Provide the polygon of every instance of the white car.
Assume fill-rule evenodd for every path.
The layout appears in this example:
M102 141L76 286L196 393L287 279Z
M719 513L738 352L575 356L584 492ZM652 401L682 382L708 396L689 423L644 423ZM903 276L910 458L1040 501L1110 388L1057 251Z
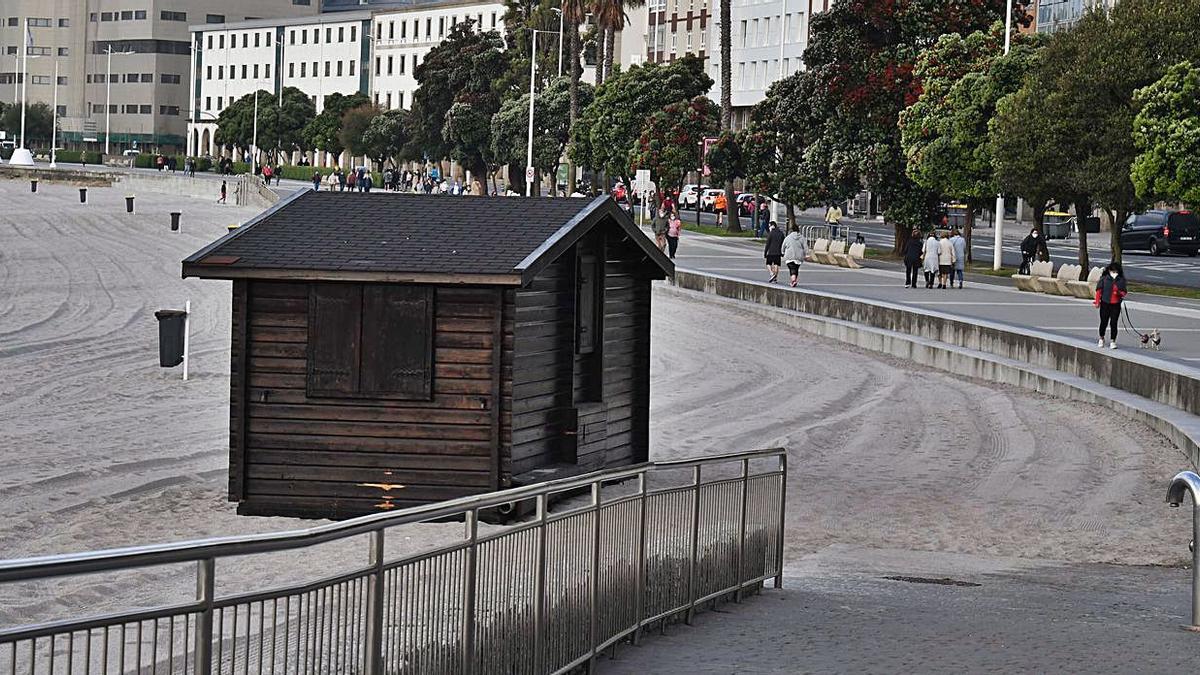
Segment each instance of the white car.
M724 193L724 189L705 189L700 196L700 208L705 211L713 211L715 203L716 197Z
M706 189L708 186L704 185L688 184L683 187L680 193L679 201L682 208L695 209L700 190Z

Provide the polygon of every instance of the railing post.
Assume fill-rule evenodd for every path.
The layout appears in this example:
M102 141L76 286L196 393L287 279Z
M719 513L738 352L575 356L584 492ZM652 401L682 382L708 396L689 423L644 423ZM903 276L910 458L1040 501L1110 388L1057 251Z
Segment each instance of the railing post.
M734 599L736 603L740 603L742 599L743 584L745 580L745 549L748 507L747 503L748 497L749 459L743 459L741 463L741 492L739 538L739 549L737 567L737 587Z
M1200 495L1193 494L1193 530L1192 551L1193 555L1192 578L1192 603L1191 630L1200 630Z
M598 633L599 564L600 554L601 482L597 480L591 484L591 496L593 512L592 555L590 581L590 609L589 613L590 645L591 657L588 662L588 673L593 671L595 657L597 653Z
M691 625L694 616L697 581L699 524L701 489L701 465L697 464L693 469L693 499L691 519L691 529L689 563L688 594L688 605L685 616L685 623Z
M635 590L635 616L636 624L633 639L633 645L640 645L645 608L645 568L646 550L647 512L647 471L638 474L639 514L638 545L636 559Z
M209 675L212 671L212 652L215 581L215 558L207 558L197 561L196 599L203 605L197 616L194 631L195 650L194 655L194 675Z
M462 665L461 672L465 675L472 675L474 667L475 618L475 600L477 585L477 555L478 509L472 509L464 513L466 533L469 542L466 551L467 558L466 565L466 577L464 581L462 603L464 616L463 623L462 650Z
M786 507L786 500L788 473L787 462L787 453L785 449L779 456L781 476L778 529L777 538L776 565L777 574L774 580L774 588L778 589L782 588Z
M365 642L365 667L366 675L381 675L383 671L382 654L383 632L384 589L385 583L383 564L385 531L381 528L370 533L369 565L374 569L368 579L368 591Z
M538 522L538 544L536 553L534 615L534 639L533 646L534 674L539 675L545 671L546 569L548 496L544 492L536 497L536 515Z

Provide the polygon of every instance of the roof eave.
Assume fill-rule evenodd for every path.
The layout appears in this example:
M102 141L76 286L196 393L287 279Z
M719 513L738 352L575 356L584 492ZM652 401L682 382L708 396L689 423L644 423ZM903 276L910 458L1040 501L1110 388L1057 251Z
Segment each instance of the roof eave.
M439 285L458 285L519 286L524 283L520 274L468 274L357 270L319 270L252 268L198 263L185 261L183 265L183 277L230 280L241 279L272 281L328 282L397 283Z

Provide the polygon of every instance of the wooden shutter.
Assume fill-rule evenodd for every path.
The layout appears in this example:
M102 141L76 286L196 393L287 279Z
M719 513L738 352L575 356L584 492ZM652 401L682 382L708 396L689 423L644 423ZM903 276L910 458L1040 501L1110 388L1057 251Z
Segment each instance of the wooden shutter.
M309 299L308 332L307 387L309 396L342 396L353 395L358 391L361 338L362 285L356 284L330 284L311 284Z
M431 399L433 336L433 289L428 287L397 285L366 285L364 289L363 299L362 350L360 391L362 395L416 399Z
M576 306L577 333L576 350L578 354L589 354L595 351L598 329L597 320L597 296L598 284L604 283L598 272L597 258L592 254L579 255L578 260Z

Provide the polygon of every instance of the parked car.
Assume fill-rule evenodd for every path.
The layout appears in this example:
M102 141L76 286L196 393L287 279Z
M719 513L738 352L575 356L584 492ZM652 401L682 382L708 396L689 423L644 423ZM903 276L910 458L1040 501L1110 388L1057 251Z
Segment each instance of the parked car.
M1123 250L1145 250L1156 256L1167 252L1184 253L1190 256L1196 256L1200 246L1200 218L1191 211L1152 210L1144 213L1131 215L1122 226L1120 234L1120 242Z
M700 191L708 188L710 186L704 185L688 184L683 187L679 197L679 203L682 208L691 209L695 209L699 197Z
M725 193L723 189L710 188L702 191L700 198L700 208L705 211L712 212L714 209L715 200L717 195Z

